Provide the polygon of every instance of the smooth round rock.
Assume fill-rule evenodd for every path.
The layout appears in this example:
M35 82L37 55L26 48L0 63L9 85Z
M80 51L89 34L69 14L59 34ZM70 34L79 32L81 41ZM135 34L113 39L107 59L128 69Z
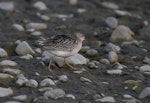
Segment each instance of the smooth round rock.
M111 28L116 28L118 25L118 20L114 17L108 17L108 19L107 17L105 21L107 25L107 26Z
M118 5L112 2L102 2L101 5L106 8L111 9L118 9L120 7Z
M3 10L11 12L15 9L15 6L13 2L0 2L0 9Z
M14 66L19 65L15 62L10 60L4 60L0 62L0 65L3 66Z
M53 89L49 91L47 91L44 93L44 97L46 97L54 99L60 98L65 96L65 91L61 89Z
M3 72L6 73L13 75L17 75L21 73L21 70L17 69L9 68L5 68L4 67Z
M122 25L121 25L117 27L113 32L110 38L111 41L113 42L122 41L126 41L133 40L133 37L132 37L134 34L134 32L130 30L130 28L126 26Z
M17 30L20 31L24 31L24 27L22 25L18 24L13 24L12 27Z
M0 58L3 57L7 57L8 55L6 51L2 48L0 48Z
M41 1L37 1L37 2L33 4L33 7L41 11L43 10L47 10L48 9L45 3Z
M87 56L92 57L97 57L99 54L97 50L93 49L89 49L86 53Z
M63 82L67 82L68 78L67 75L62 75L58 77L59 80Z
M143 90L142 91L139 95L139 98L142 99L147 97L150 96L150 87L147 87Z
M109 58L110 62L114 63L112 62L118 62L118 56L115 52L111 51L108 53L108 60Z
M28 23L26 26L27 29L31 29L40 30L47 29L47 24L43 23Z
M12 96L13 94L13 90L10 88L6 88L0 87L0 97Z
M47 78L45 79L40 82L40 86L48 86L55 85L55 84L51 79Z
M150 65L145 65L143 66L142 66L138 69L142 72L150 72Z
M98 101L102 103L116 103L116 101L114 97L107 96L100 99L95 100L98 102Z
M120 47L112 43L108 43L105 48L106 51L108 52L113 51L117 53L119 53L121 49Z
M35 54L35 53L28 43L26 41L22 41L24 42L19 43L16 48L16 50L15 50L18 55L22 55L31 54Z
M31 79L29 80L24 84L28 87L33 88L37 88L38 86L38 82L35 80Z
M19 96L14 96L13 99L20 101L26 101L27 99L27 95L17 95Z

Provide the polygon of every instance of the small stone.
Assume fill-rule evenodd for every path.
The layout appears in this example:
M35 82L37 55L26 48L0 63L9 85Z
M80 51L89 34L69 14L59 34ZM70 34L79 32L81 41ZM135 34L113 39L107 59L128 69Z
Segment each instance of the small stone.
M111 9L118 9L120 7L118 5L112 2L102 2L101 5L106 8Z
M7 101L5 102L2 103L20 103L22 102L14 101Z
M11 82L14 78L14 76L4 73L0 73L0 83L7 83Z
M18 76L17 74L17 79L21 79L25 81L29 81L28 80L23 74L19 74Z
M28 23L26 26L27 29L31 29L40 30L47 29L47 24L43 23Z
M25 82L24 80L20 79L18 79L15 83L16 86L18 87L22 87Z
M28 87L33 88L37 88L38 86L38 82L35 80L31 79L27 81L26 81L25 85Z
M46 15L42 15L39 13L37 13L37 17L38 16L44 21L49 21L50 19L50 17Z
M107 52L114 51L114 52L119 53L121 49L120 47L114 44L110 43L108 43L105 48L105 49Z
M109 58L110 62L114 63L112 62L118 62L118 56L115 52L111 51L108 53L108 60Z
M13 90L10 88L6 88L0 87L0 97L12 96L13 94Z
M59 80L63 82L67 82L68 78L67 75L62 75L58 77Z
M37 2L33 4L33 7L41 11L43 10L47 10L48 9L44 2L40 1L37 1Z
M3 57L7 57L8 55L6 51L2 48L0 48L0 58Z
M119 16L131 16L132 14L127 11L118 10L114 10L115 14Z
M131 29L123 25L121 25L117 27L113 32L110 38L110 40L114 42L121 41L126 41L133 40L133 37L132 37L134 34L134 32L130 30Z
M81 77L80 80L82 82L87 82L91 83L92 81L90 79L83 77Z
M135 87L136 86L137 87L141 85L142 81L140 80L128 80L124 81L125 86L131 87Z
M70 98L72 98L74 100L77 98L72 94L66 94L65 97Z
M146 57L145 57L143 61L145 63L149 64L150 66L150 58Z
M3 72L6 73L13 75L17 75L21 73L21 70L17 69L10 68L7 68L3 69Z
M90 49L90 47L88 46L83 46L80 50L81 53L84 53Z
M148 97L146 96L150 96L150 87L146 87L144 90L143 89L141 93L140 93L138 98L142 99Z
M96 100L101 98L102 97L98 94L95 94L93 97L94 100L96 101Z
M61 89L53 89L49 91L47 91L44 93L44 97L48 97L54 99L60 98L65 96L65 91Z
M121 44L121 47L124 47L132 45L139 46L140 44L137 40L133 40L131 41L126 41Z
M34 36L39 36L43 34L39 31L35 31L30 34Z
M110 64L110 61L107 59L100 59L100 62L104 64Z
M50 79L47 78L45 79L40 82L40 86L48 86L55 85L55 83Z
M86 9L80 8L78 9L77 10L78 13L83 13L87 11Z
M0 62L0 65L3 66L16 66L18 64L16 62L9 60L4 60Z
M15 7L13 2L1 2L0 4L0 8L1 10L10 11L10 12L14 10L15 8Z
M93 47L99 47L103 44L102 41L96 40L92 41L91 40L90 45Z
M73 73L79 74L83 73L83 71L73 71Z
M53 88L49 87L46 87L42 88L37 91L42 92L53 90Z
M98 69L99 67L98 68L99 62L97 61L92 61L88 63L88 67L91 69Z
M19 57L22 59L29 60L33 59L33 56L30 54L26 54L26 55Z
M36 52L40 54L42 53L42 52L41 48L36 48L35 51Z
M18 55L22 55L31 54L35 54L35 53L28 43L25 41L21 42L21 43L17 45L16 50L15 50Z
M93 49L89 49L86 53L87 56L92 57L97 57L99 54L97 50Z
M125 98L125 100L123 100L123 103L143 103L141 101L133 97L131 98Z
M13 99L20 101L26 101L27 99L27 95L17 95L19 96L14 96Z
M78 2L78 0L69 0L69 4L72 5L76 5Z
M24 27L22 25L18 24L13 24L12 27L17 30L20 31L24 31Z
M122 96L126 99L131 99L133 97L131 95L125 94Z
M150 72L150 65L145 65L143 66L142 66L138 69L142 72Z
M121 75L122 74L122 70L107 70L107 74L114 75Z
M107 25L107 26L111 28L116 28L118 25L118 20L116 18L112 17L108 17L108 19L107 17L105 21Z
M116 99L115 101L114 97L107 96L100 99L95 100L98 102L105 103L116 103Z

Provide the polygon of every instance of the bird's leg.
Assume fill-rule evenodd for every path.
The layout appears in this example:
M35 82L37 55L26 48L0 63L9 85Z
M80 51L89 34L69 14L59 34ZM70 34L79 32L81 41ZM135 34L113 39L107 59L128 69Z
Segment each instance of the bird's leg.
M55 56L52 56L50 59L48 67L48 70L51 72L52 71L51 66L53 59L54 61Z
M66 60L66 58L64 58L65 65L66 63L71 69L76 70L76 68L69 64Z

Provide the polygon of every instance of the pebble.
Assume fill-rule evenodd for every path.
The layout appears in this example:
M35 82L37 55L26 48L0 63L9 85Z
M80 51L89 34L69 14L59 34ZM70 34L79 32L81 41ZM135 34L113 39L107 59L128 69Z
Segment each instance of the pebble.
M53 82L54 81L48 78L47 78L45 79L40 82L40 86L51 86L56 84Z
M112 43L108 43L105 48L106 51L108 52L113 51L117 53L119 53L121 49L120 47Z
M86 53L86 51L87 51L91 48L88 46L83 46L80 50L81 53Z
M26 101L27 99L27 95L17 95L19 96L14 96L13 99L20 101Z
M12 96L13 94L13 90L10 88L6 88L0 87L0 97Z
M70 98L72 98L74 100L77 98L72 94L66 94L65 97Z
M138 98L142 99L147 97L150 96L150 87L147 87L143 90L142 91L139 95Z
M89 79L84 77L81 77L80 80L82 82L87 82L91 83L93 82Z
M2 48L0 48L0 58L5 57L9 56L8 55L6 51Z
M3 66L16 66L18 64L16 62L9 60L4 60L0 62L0 65Z
M120 7L118 5L112 2L102 2L101 5L106 8L111 9L118 9Z
M89 49L88 51L87 49L86 55L89 57L97 57L99 54L97 50L93 49Z
M78 0L69 0L69 4L72 5L76 5L78 2Z
M41 1L37 1L37 2L33 4L33 7L41 11L46 10L48 9L45 3Z
M22 87L25 82L24 80L20 79L18 79L15 83L16 86L18 87Z
M53 88L49 87L46 87L42 88L37 91L42 92L53 90Z
M110 64L110 61L109 60L104 58L105 59L100 59L100 62L104 64Z
M88 67L91 69L98 69L99 67L98 68L99 62L97 61L92 61L88 63Z
M150 65L145 65L143 66L142 66L138 69L142 72L150 72Z
M38 36L42 35L42 32L38 31L35 31L31 33L31 35L36 36Z
M143 103L141 101L133 97L132 98L128 98L124 100L123 99L123 103Z
M67 75L62 75L58 77L59 80L63 82L67 82L68 80L68 79Z
M114 10L114 13L119 16L131 16L132 14L127 11L118 10Z
M22 55L31 54L35 54L35 53L28 43L26 41L22 41L22 42L18 44L15 50L18 55Z
M116 28L118 25L118 20L114 17L107 17L105 21L105 23L106 23L108 27L112 28Z
M12 27L17 30L20 31L24 31L24 27L22 25L18 24L13 24Z
M133 41L128 41L122 42L121 47L124 47L132 45L139 46L141 44L136 40L131 40Z
M114 75L121 75L122 74L122 70L107 70L107 74Z
M4 67L3 72L6 73L13 75L17 75L21 73L21 70L17 69L9 68L5 68Z
M39 17L44 21L49 21L50 19L50 17L46 15L42 15L39 13L37 13L38 18Z
M14 10L15 8L15 6L13 2L1 2L0 4L0 8L1 10L10 11L10 12Z
M65 96L65 91L61 89L57 88L59 89L54 89L47 91L44 93L44 97L46 97L54 99L60 98Z
M150 58L146 57L145 57L143 61L145 63L149 64L150 66Z
M86 9L80 8L78 9L77 10L78 13L83 13L87 11Z
M27 54L20 57L22 59L29 60L33 59L33 56L31 54Z
M83 73L83 71L73 71L73 73L79 74Z
M116 103L116 100L113 98L115 97L107 96L100 99L95 100L98 102L105 103Z
M129 87L133 87L131 88L134 90L141 85L142 81L140 80L128 80L124 81L125 86Z
M133 97L131 95L125 94L122 96L126 99L131 99Z
M43 23L28 23L26 26L27 29L31 29L40 30L47 29L47 24Z
M25 85L28 87L33 88L37 88L38 86L38 82L35 80L31 79L27 81L26 80Z
M108 60L109 58L110 62L114 63L112 62L118 62L118 56L115 52L111 51L108 53Z
M22 102L14 101L7 101L5 102L2 103L20 103Z
M133 40L133 37L132 37L134 34L134 32L130 30L130 28L126 26L122 25L119 25L113 32L110 38L110 40L114 42L121 41L126 41Z
M96 102L96 100L102 98L99 94L95 94L93 97L93 98Z

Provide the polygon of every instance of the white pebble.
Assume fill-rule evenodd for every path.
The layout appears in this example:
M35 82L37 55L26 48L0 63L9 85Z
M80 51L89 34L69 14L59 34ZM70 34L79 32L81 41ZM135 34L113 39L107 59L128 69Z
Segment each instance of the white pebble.
M26 101L27 99L27 95L17 95L19 96L14 96L13 99L21 101Z
M45 87L37 90L40 92L43 92L53 90L53 88L49 87Z
M35 31L30 34L34 36L39 36L43 34L39 31Z
M20 103L22 102L14 101L7 101L5 102L2 103Z
M115 101L114 97L107 96L100 99L97 99L96 101L104 103L116 103L116 99Z
M17 30L20 31L24 31L24 27L22 25L18 24L13 24L12 27Z
M26 54L26 55L19 57L22 59L30 60L34 58L33 57L31 54Z
M80 78L81 82L91 82L89 83L93 82L89 79L84 77L82 77Z
M77 98L72 94L66 94L65 97L70 98L72 98L74 100Z
M143 66L142 66L138 69L142 72L150 72L150 65L145 65Z
M115 14L119 16L131 16L132 14L127 11L118 10L114 10Z
M131 99L133 97L131 95L125 94L122 96L126 99Z
M143 90L142 91L139 96L140 99L142 99L148 96L150 96L150 87L147 87Z
M101 5L106 8L113 9L118 9L120 7L118 5L112 2L102 2Z
M10 96L13 95L13 90L10 88L6 88L0 87L0 97Z
M78 2L78 0L69 0L69 4L72 5L76 5Z
M0 48L0 58L3 57L7 57L8 55L6 51L2 48Z
M21 70L17 69L9 68L4 68L3 71L4 73L13 74L11 75L16 75L21 73Z
M122 70L107 70L107 73L111 75L116 74L117 74L121 75L122 74Z
M48 9L45 3L41 1L37 1L37 2L33 4L33 7L41 11L43 10L47 10Z
M118 62L118 56L115 52L111 51L108 53L108 58L110 61L111 62Z
M18 55L22 55L31 54L35 54L35 53L28 43L25 41L21 42L21 43L17 45L16 50L15 50Z
M56 84L53 82L54 81L48 78L47 78L45 79L40 82L40 86L51 86Z
M113 51L117 53L119 53L121 49L120 47L112 43L108 43L105 48L106 51L108 52Z
M31 79L29 80L25 83L27 87L33 88L37 88L38 86L38 82L35 80Z
M107 17L105 21L108 27L115 28L118 26L118 20L114 17L108 17L108 19Z
M47 24L43 23L28 23L26 26L27 29L33 29L38 30L47 29Z
M0 62L0 65L5 66L16 66L18 64L16 62L9 60L4 60Z
M63 82L66 82L68 79L67 75L62 75L58 77L59 80Z
M0 80L7 80L8 82L8 79L13 79L15 77L9 74L4 73L0 73Z
M0 8L1 10L10 11L10 12L14 10L15 8L15 7L13 2L1 2L0 4Z

